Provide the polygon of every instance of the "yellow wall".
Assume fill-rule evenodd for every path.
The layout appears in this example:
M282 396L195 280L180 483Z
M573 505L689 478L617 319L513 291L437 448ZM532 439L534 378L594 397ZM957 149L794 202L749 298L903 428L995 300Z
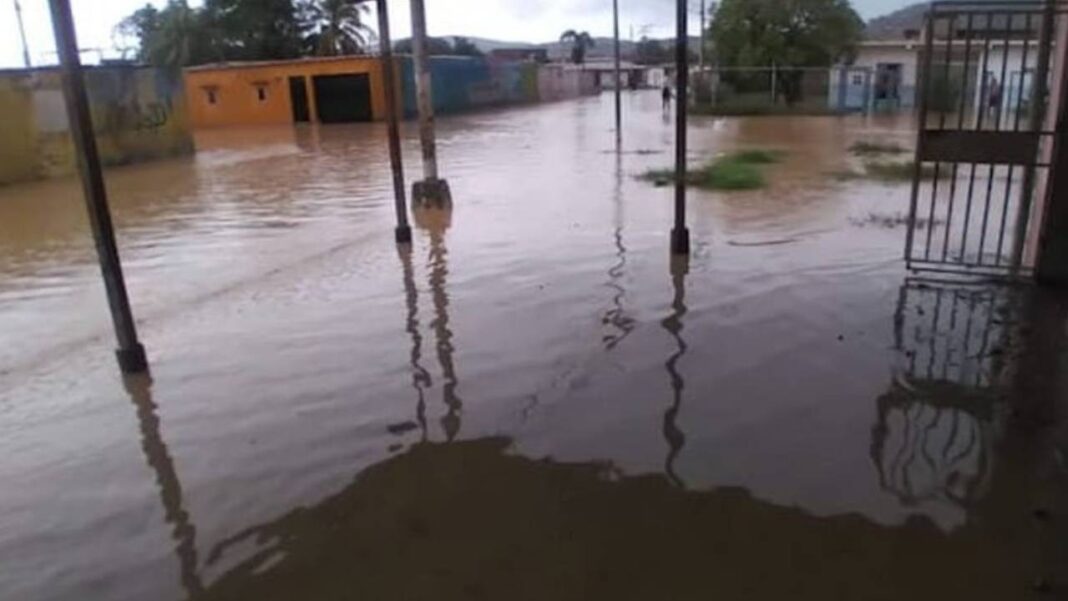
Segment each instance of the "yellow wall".
M245 126L292 123L293 119L289 85L289 77L304 77L308 94L309 113L315 121L314 87L310 78L320 75L367 74L370 80L372 113L375 120L385 120L385 98L380 59L370 57L340 57L196 67L185 71L187 101L193 126L199 128L240 125ZM266 97L262 101L258 96L258 87L265 88ZM215 104L210 104L208 90L215 90Z
M12 78L0 78L0 119L3 123L0 139L0 183L34 179L37 168L35 158L36 146L32 115L33 114L31 91Z
M193 144L183 88L179 74L149 68L108 67L86 69L85 78L98 151L104 165L116 165L192 153ZM0 184L70 175L76 168L59 71L52 69L0 71L0 119L3 123L3 134L0 138Z

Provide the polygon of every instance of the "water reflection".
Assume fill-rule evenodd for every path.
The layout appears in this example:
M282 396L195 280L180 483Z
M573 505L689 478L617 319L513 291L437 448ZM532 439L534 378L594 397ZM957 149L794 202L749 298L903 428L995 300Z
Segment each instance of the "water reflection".
M457 392L459 382L453 356L454 351L453 334L449 324L449 298L447 290L448 265L447 260L448 252L445 242L445 235L451 224L452 208L419 208L414 211L416 225L427 232L430 240L429 259L429 280L434 316L431 325L434 332L437 357L442 372L443 382L443 401L447 409L447 414L440 420L448 442L456 439L461 426L461 414L463 403Z
M908 280L901 288L895 320L895 346L899 359L889 391L877 400L877 421L872 432L871 454L882 488L892 493L907 507L930 501L947 502L965 509L973 509L991 493L998 456L1005 455L1006 441L1025 432L1034 433L1026 423L1054 408L1058 396L1050 390L1031 390L1036 383L1045 387L1057 382L1056 367L1041 370L1039 366L1052 360L1056 365L1060 342L1064 328L1064 304L1036 290L947 283L928 280Z
M196 530L190 515L184 508L183 492L174 462L163 439L156 405L151 394L151 377L147 375L125 377L124 385L136 409L143 449L147 463L154 471L166 522L172 527L171 536L175 543L174 551L179 561L181 584L188 597L194 597L204 592L205 588L199 576L196 540Z
M348 487L314 506L298 508L270 522L250 528L218 546L213 555L240 543L259 543L259 552L223 574L203 595L202 599L399 599L422 600L483 599L737 599L1017 599L1028 586L1030 574L1014 563L1003 565L974 540L968 528L947 535L920 518L896 527L879 526L856 516L818 517L755 499L743 490L685 491L659 475L626 477L610 463L565 463L528 459L511 453L508 439L494 438L444 444L422 443L360 473Z
M685 382L678 368L679 362L686 353L688 348L682 334L684 326L683 319L688 310L685 303L686 285L685 279L689 270L689 256L673 255L671 261L672 282L674 294L671 315L661 322L662 327L671 335L676 344L676 350L666 361L665 366L670 378L672 393L672 402L663 417L663 433L669 449L665 462L665 473L679 487L685 484L675 471L675 462L685 443L685 435L676 423L681 406Z
M613 237L616 261L609 269L607 286L613 290L612 307L602 316L602 324L611 327L614 331L604 336L603 341L606 350L612 350L634 331L635 320L629 316L625 308L626 291L624 287L627 263L627 249L624 243L623 231L624 227L624 215L622 157L621 149L617 149L616 156L615 184L613 191Z
M416 415L417 424L405 423L390 427L391 433L402 434L416 426L421 432L420 440L424 442L428 439L425 392L432 384L430 373L421 365L423 338L420 329L418 298L418 289L415 282L412 254L413 250L410 244L398 245L398 254L402 267L406 312L405 329L411 339L411 347L409 361L412 372L412 386L417 396Z

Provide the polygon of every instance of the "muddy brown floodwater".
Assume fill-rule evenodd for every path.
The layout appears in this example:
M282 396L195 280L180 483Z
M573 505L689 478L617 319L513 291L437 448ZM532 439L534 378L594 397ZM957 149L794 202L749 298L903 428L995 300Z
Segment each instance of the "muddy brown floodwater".
M1065 299L1028 289L924 281L907 277L901 258L908 187L827 177L849 166L848 146L859 139L911 143L908 120L851 118L693 119L693 160L742 147L786 150L763 192L691 192L690 217L695 252L688 264L668 260L672 191L636 180L645 169L670 165L673 134L654 92L626 96L624 152L615 153L610 97L440 119L440 156L457 205L451 213L417 213L414 248L397 251L382 126L205 132L195 158L113 169L108 180L135 312L152 362L152 378L121 379L115 368L106 306L75 181L61 181L0 188L0 600L353 599L1030 599L1068 596ZM409 177L418 172L415 131L404 140Z

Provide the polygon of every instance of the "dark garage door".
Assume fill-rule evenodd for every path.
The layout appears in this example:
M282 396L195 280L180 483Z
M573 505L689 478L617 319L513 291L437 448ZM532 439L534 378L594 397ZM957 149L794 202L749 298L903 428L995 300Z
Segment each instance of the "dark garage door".
M347 74L339 75L315 76L313 80L316 96L316 102L320 121L324 123L366 122L373 121L371 102L370 80L368 74Z

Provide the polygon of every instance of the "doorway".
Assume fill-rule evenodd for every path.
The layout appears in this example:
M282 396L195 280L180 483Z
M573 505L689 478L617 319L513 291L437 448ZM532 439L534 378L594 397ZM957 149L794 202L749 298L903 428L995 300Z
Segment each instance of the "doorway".
M877 109L895 110L901 107L901 87L903 79L903 65L899 63L880 63L876 66L875 81L875 103Z
M316 100L316 105L320 122L325 123L369 122L374 119L371 104L371 87L369 74L344 74L342 75L322 75L313 77Z
M310 121L310 115L307 94L307 88L304 77L289 77L289 85L293 116L293 121L299 123Z

